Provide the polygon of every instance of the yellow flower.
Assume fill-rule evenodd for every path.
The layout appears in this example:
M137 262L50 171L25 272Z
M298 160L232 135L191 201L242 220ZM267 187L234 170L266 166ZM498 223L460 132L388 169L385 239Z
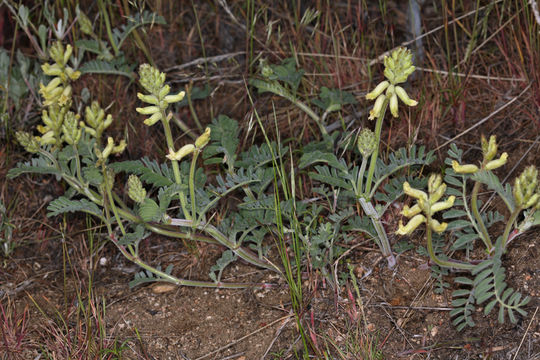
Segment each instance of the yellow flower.
M185 145L176 152L175 153L173 149L169 149L169 153L166 157L171 160L175 160L178 161L182 159L184 157L190 154L195 150L195 146L192 144L188 144L186 145Z
M451 195L446 201L441 202L437 202L432 205L430 209L431 209L431 214L433 214L436 212L444 210L451 208L454 204L455 200L455 196Z
M492 160L487 163L485 167L485 170L492 170L502 166L507 162L508 155L505 151L500 157L500 158L496 160Z
M379 95L377 98L373 107L370 111L369 116L369 120L372 120L380 116L384 102L385 102L386 96L384 95Z
M401 212L402 215L410 218L410 217L414 216L418 214L422 211L421 207L417 204L416 204L412 207L408 207L410 206L405 205Z
M407 235L413 232L419 225L423 223L426 219L424 215L420 214L416 215L404 226L401 220L399 222L399 227L397 231L396 230L396 234L401 235Z
M406 194L410 196L420 200L427 201L428 197L426 193L423 191L412 188L408 182L404 182L403 185L403 189L405 193Z
M383 81L377 85L376 88L367 94L366 95L366 99L368 100L372 100L376 99L380 95L387 89L390 84L388 81Z
M452 162L452 166L454 171L459 174L468 174L475 173L479 170L478 166L472 164L462 165L457 162L458 161L453 160Z

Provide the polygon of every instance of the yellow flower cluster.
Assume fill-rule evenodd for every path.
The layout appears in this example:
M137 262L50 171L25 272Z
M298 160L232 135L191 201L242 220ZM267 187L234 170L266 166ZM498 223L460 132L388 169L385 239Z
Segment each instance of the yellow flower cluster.
M62 106L69 105L71 100L72 88L69 82L76 80L80 77L81 73L68 66L68 62L72 54L73 49L71 45L67 45L65 49L60 41L58 41L52 45L49 53L54 62L53 64L47 64L42 65L42 69L46 75L53 76L53 78L46 86L41 83L39 92L43 96L44 100L43 105L46 106L57 105Z
M472 174L478 172L480 169L485 170L493 170L502 166L507 163L508 155L505 151L498 159L493 160L497 152L496 136L492 135L488 142L483 135L481 141L482 146L483 160L480 168L479 166L472 164L459 164L456 160L452 161L452 166L454 171L459 174Z
M412 233L420 224L427 223L427 219L430 218L428 226L436 232L443 232L448 225L446 222L441 223L431 217L434 213L448 209L454 205L455 200L455 196L450 196L444 201L439 201L445 193L447 185L442 180L441 174L432 174L428 181L428 193L417 189L412 188L408 182L404 182L403 187L404 193L418 200L413 207L404 206L401 214L411 219L405 226L400 219L398 231L397 229L396 234L405 235Z
M137 112L144 115L151 115L143 122L150 127L160 120L166 120L163 115L169 104L181 101L185 97L185 92L181 91L175 95L169 95L170 89L169 85L164 85L165 78L165 74L148 64L142 64L139 69L140 83L149 94L136 93L139 99L151 105L150 106L139 108L135 108Z
M388 80L383 81L377 85L375 89L366 95L366 99L371 100L375 100L374 106L370 112L369 117L370 120L379 117L386 101L389 101L390 111L394 117L398 117L398 98L405 104L409 106L417 106L417 101L410 99L405 89L396 84L405 82L410 74L416 69L412 64L412 55L410 51L403 48L400 48L392 52L391 56L386 56L384 60L385 68L384 74Z

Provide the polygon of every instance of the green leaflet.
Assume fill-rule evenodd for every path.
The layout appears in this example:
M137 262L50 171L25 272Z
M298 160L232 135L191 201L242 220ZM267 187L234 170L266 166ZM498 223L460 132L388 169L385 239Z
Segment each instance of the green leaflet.
M125 64L123 59L120 56L116 59L111 61L99 60L90 60L84 63L78 70L83 74L93 74L116 75L120 75L128 78L133 81L134 77L133 74L134 66Z
M222 253L222 255L210 269L209 277L215 282L220 282L223 271L229 264L233 262L237 259L237 255L230 250L227 250Z
M479 171L471 176L472 180L480 182L484 184L489 188L497 193L505 203L511 213L514 211L515 207L512 191L510 184L506 184L505 188L503 186L498 178L492 171L487 171L483 170Z
M32 158L29 162L20 162L13 168L8 171L7 176L10 179L12 179L26 173L45 174L60 175L63 173L54 167L49 161L41 157L36 158Z
M170 185L174 183L174 176L171 169L169 168L167 164L159 164L155 161L151 161L146 157L140 160L133 160L113 163L108 166L116 172L125 172L129 174L134 174L139 175L140 179L145 182L157 187L166 186Z
M335 89L330 89L324 86L323 86L319 95L319 98L311 101L318 106L324 111L330 112L333 111L337 111L341 109L342 105L351 104L356 104L357 102L353 94L348 92Z
M71 200L64 196L60 196L60 197L50 202L47 208L48 211L47 216L49 217L54 216L68 212L85 212L103 219L103 216L101 211L96 204L85 199L75 200Z
M158 221L162 218L163 212L158 204L153 200L149 198L145 198L144 202L140 205L138 211L139 215L145 222Z
M238 123L234 120L224 115L220 115L216 118L214 118L209 126L211 130L211 141L205 148L203 152L203 157L205 160L205 164L221 163L226 162L231 170L235 164L236 153L239 143L239 132ZM216 157L222 153L223 157Z
M344 160L338 160L336 156L332 153L323 152L318 150L312 152L304 153L300 159L299 164L299 168L302 169L306 168L308 166L318 163L325 163L341 171L346 172L349 170Z

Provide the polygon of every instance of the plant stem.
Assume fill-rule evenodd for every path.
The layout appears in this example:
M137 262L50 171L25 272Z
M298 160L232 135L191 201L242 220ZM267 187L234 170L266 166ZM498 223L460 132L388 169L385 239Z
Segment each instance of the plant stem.
M436 264L441 267L448 268L452 268L466 270L472 270L476 265L453 261L447 261L439 259L436 255L433 248L432 235L432 230L430 224L431 220L431 216L428 211L426 215L427 220L426 221L426 227L427 247L429 255L432 261Z
M365 171L367 164L368 158L363 156L361 166L358 173L357 184L357 188L356 192L357 198L361 196L364 193L362 189L363 185L363 180Z
M373 177L377 161L380 143L382 124L386 111L389 101L387 97L384 102L380 113L377 119L375 133L376 140L377 142L374 153L371 156L371 160L367 178L365 196L366 196L370 193L373 181Z
M256 284L234 283L210 282L189 280L183 279L178 278L163 271L157 269L147 264L143 261L137 256L131 254L111 236L111 238L117 247L124 256L130 261L158 276L161 278L160 280L175 284L181 286L202 287L217 288L221 288L236 289L245 288ZM263 286L266 284L258 284Z
M115 56L115 57L119 55L119 50L116 43L112 33L111 26L107 10L103 0L98 0L98 6L105 22L106 29L110 44L113 49Z
M488 253L492 253L493 245L489 236L489 234L480 214L478 210L477 197L478 199L478 192L481 184L477 181L474 186L471 195L471 209L481 232L481 237L488 250Z
M165 111L162 111L162 121L168 149L174 149L174 143L168 117L166 115ZM179 193L179 198L182 210L185 218L189 220L191 219L190 213L187 210L187 201L184 192L180 190ZM171 160L176 183L180 185L182 184L181 176L180 172L179 163L177 160Z
M511 229L512 229L513 225L521 211L523 210L521 206L517 206L516 208L511 214L505 227L504 234L503 232L502 239L502 251L504 251L506 247Z
M196 207L195 186L195 172L197 159L199 154L201 150L198 148L196 148L193 153L190 169L188 182L190 194L190 198L192 210L191 219L193 219L192 226L196 229L197 221L197 211Z
M196 229L205 232L209 234L220 243L248 262L259 267L275 271L279 270L275 268L275 267L264 260L259 259L255 254L241 246L237 245L232 242L216 228L213 225L202 222L196 224ZM173 218L171 221L171 225L185 227L192 227L193 222L192 220L178 219Z
M380 249L382 254L387 260L389 268L393 268L396 264L396 260L392 252L390 244L385 230L381 222L378 214L371 202L367 202L365 198L361 197L360 196L359 200L362 207L364 211L370 218L374 226L378 236L374 239Z
M193 87L193 83L192 82L185 88L186 94L186 96L191 115L196 125L200 132L203 132L204 130L201 123L200 122L196 112L194 108L191 96L191 92Z

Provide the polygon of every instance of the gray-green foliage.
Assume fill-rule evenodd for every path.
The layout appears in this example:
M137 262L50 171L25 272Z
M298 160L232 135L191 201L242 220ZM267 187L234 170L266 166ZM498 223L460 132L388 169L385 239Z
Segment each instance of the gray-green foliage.
M493 309L498 309L498 322L503 323L507 315L513 324L517 321L516 314L525 315L524 306L531 300L507 285L503 257L509 243L506 233L498 236L488 253L479 259L474 257L477 248L491 243L482 230L482 223L491 236L495 229L492 225L502 222L510 229L515 229L514 237L539 223L534 215L537 211L526 211L524 220L518 223L515 217L509 221L497 211L485 210L476 217L472 208L468 185L472 182L480 183L498 195L507 207L508 213L515 214L523 210L517 209L510 184L503 185L492 170L479 170L472 174L457 173L452 167L447 167L444 180L448 186L446 194L456 196L454 206L443 213L442 218L449 222L446 231L451 230L446 237L437 236L434 240L435 255L445 261L449 260L443 253L446 246L454 253L463 252L464 263L478 264L467 268L470 275L462 274L454 279L454 283L459 284L460 288L452 293L452 310L450 314L453 318L453 323L459 330L476 325L473 318L477 308L482 306L484 315L489 314ZM449 157L444 161L451 166L453 161L462 162L463 151L452 144L448 152ZM442 283L441 272L453 267L451 262L444 266L437 266L434 276ZM478 208L482 208L482 202L478 199Z

